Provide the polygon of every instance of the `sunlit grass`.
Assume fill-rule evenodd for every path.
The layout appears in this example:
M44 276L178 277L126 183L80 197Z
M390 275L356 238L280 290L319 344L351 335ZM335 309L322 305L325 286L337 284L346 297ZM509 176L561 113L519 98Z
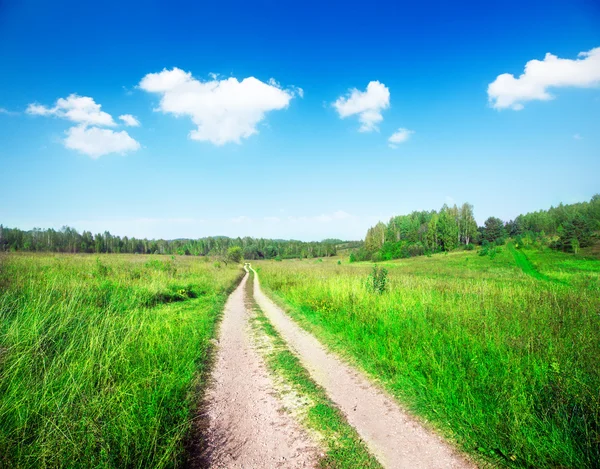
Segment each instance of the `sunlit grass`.
M0 467L172 467L182 462L183 442L190 427L191 412L196 400L195 392L205 365L216 322L225 300L241 273L239 268L215 268L212 264L195 259L125 255L94 256L48 255L11 255L0 258Z
M335 262L255 262L264 285L291 306L291 314L330 345L359 364L415 412L424 417L468 452L477 453L501 465L538 468L573 467L597 467L600 460L600 289L600 262L547 251L527 251L526 255L535 269L558 283L535 278L522 271L509 250L504 246L494 259L467 252L410 259L383 264L389 271L389 291L383 294L372 293L364 286L372 264L339 264Z

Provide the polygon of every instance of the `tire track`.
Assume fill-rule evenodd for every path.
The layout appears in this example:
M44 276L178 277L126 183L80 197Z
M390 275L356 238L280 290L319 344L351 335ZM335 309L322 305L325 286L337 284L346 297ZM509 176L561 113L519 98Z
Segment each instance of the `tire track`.
M326 350L315 337L302 329L292 320L261 291L257 273L255 272L254 296L261 309L290 347L299 357L302 363L316 382L325 389L330 399L338 406L381 464L387 468L434 469L463 469L477 467L457 452L451 446L434 433L426 429L398 405L395 400L374 385L363 375Z
M227 301L221 325L216 359L211 381L205 397L208 428L206 435L207 449L203 458L212 468L301 468L314 467L319 449L289 414L281 411L282 405L278 400L271 380L253 342L249 321L250 313L245 306L244 295L248 273Z

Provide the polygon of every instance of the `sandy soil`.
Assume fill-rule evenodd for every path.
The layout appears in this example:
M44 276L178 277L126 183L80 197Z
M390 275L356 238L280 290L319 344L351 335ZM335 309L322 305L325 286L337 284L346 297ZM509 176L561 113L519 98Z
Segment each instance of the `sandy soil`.
M424 427L399 406L396 401L372 383L363 375L329 352L311 335L302 329L294 322L261 291L257 275L255 275L254 295L259 306L291 348L295 351L314 380L324 388L331 400L337 404L350 423L364 440L372 453L385 468L431 469L452 468L474 468L475 466L460 455L438 436Z
M211 468L297 468L314 467L319 450L300 426L294 421L293 417L283 411L265 367L255 347L249 319L250 312L246 309L244 299L247 275L230 297L226 305L220 329L218 349L211 382L205 397L208 422L206 454L202 456Z

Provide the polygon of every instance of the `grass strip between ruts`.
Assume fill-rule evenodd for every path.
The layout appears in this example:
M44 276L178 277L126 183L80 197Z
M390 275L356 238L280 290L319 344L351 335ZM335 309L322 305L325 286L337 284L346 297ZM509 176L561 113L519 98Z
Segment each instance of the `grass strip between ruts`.
M263 355L268 369L275 379L276 388L280 393L287 409L292 413L311 434L316 436L324 450L319 461L319 467L328 468L381 468L380 464L369 452L365 444L355 430L346 420L342 413L328 397L323 389L314 382L296 355L291 352L284 341L255 302L253 295L253 285L254 275L251 271L246 286L246 298L249 306L253 311L252 324L260 344L259 351Z

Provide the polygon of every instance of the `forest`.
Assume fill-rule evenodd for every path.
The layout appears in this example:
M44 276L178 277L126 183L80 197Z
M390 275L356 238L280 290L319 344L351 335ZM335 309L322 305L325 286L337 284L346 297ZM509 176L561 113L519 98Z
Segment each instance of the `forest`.
M337 246L344 242L338 239L328 239L318 242L306 242L291 240L268 239L245 237L231 238L223 236L207 237L198 239L152 240L116 236L107 231L95 235L88 231L79 232L73 228L66 226L59 230L36 228L26 231L15 228L6 228L0 225L0 251L58 252L69 253L114 253L187 255L200 256L225 254L230 248L238 247L242 250L243 258L248 260L325 257L337 255Z
M0 226L0 251L58 252L71 253L120 253L190 255L194 256L223 255L231 248L239 247L245 260L330 257L336 255L340 249L351 250L350 261L387 260L451 251L457 249L473 250L476 245L502 245L509 237L514 238L518 245L531 242L541 242L557 250L576 253L594 242L600 229L600 194L596 194L589 202L566 204L517 216L514 220L505 221L493 216L487 218L482 226L478 226L475 218L473 205L466 203L449 207L445 203L439 211L415 211L410 214L392 217L387 224L380 222L367 230L364 242L333 239L309 242L302 241L245 237L231 238L223 236L206 237L197 239L152 240L116 236L108 232L93 234L89 231L79 233L76 229L66 226L59 230L34 228L28 231Z
M493 216L486 219L483 226L478 226L475 220L473 205L466 203L449 207L445 203L439 211L415 211L410 214L392 217L387 224L380 222L367 231L364 247L351 256L351 261L364 260L386 260L409 257L453 250L459 248L470 250L476 245L503 244L508 237L514 238L519 245L523 242L540 241L555 249L576 253L582 248L592 244L600 227L600 194L596 194L590 201L566 205L562 203L547 210L542 210L517 216L514 220L505 222Z

